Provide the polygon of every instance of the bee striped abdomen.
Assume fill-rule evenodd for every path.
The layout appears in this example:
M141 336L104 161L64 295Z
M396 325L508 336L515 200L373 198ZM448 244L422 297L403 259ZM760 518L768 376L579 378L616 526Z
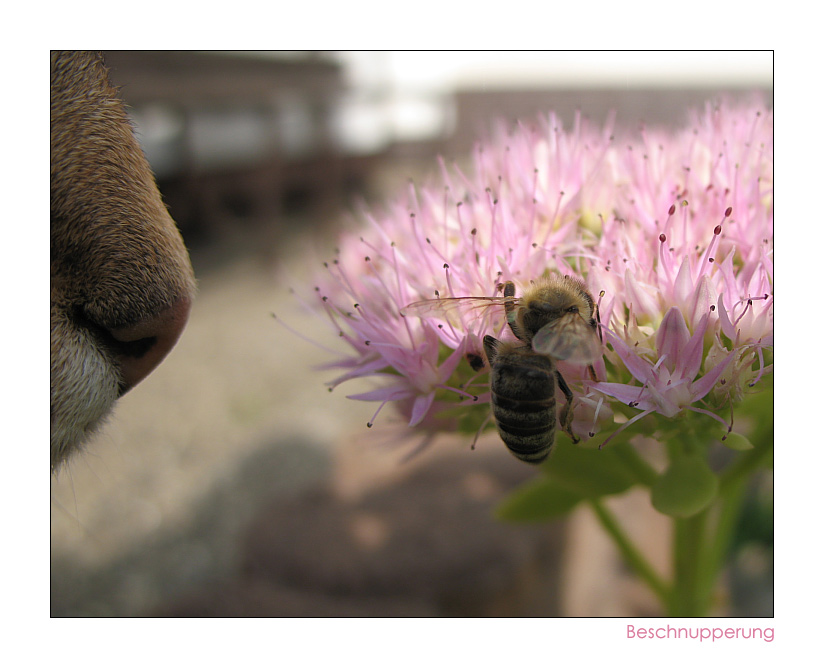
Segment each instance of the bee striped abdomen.
M491 400L493 413L500 436L512 453L523 461L536 464L546 459L554 442L556 418L555 379L555 369L551 360L544 356L529 353L526 349L515 349L496 356L491 375Z

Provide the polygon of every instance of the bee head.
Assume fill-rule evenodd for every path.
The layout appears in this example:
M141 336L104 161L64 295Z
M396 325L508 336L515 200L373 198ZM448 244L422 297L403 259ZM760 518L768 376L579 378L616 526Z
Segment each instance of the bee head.
M594 314L594 304L583 283L571 277L554 276L535 284L523 297L519 316L521 329L533 335L544 326L563 318L578 316L589 322Z

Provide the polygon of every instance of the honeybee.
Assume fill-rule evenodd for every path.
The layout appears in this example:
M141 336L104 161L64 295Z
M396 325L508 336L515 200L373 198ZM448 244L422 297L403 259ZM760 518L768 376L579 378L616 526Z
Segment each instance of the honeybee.
M534 281L521 298L515 297L515 285L510 280L498 287L503 296L445 298L416 302L403 309L404 315L448 312L455 308L473 308L503 305L507 323L519 343L500 341L489 335L484 337L483 348L491 369L490 382L492 411L499 434L510 451L521 460L535 464L542 462L549 456L554 441L556 424L556 384L567 400L560 417L561 426L577 444L579 439L571 432L573 394L555 364L556 359L588 365L591 376L595 378L592 363L600 356L601 346L598 330L596 305L584 283L575 278L556 274Z

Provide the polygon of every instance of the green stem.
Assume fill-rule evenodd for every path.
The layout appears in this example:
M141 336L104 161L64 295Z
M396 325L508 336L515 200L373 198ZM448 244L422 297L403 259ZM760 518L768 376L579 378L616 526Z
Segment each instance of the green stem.
M731 543L736 522L739 516L749 481L754 473L766 465L773 452L772 441L766 446L745 452L720 475L719 484L719 498L714 507L712 530L712 539L707 542L704 564L704 578L703 587L708 597L724 565Z
M708 540L707 545L704 570L705 576L703 587L707 597L712 596L712 589L724 565L732 540L736 522L739 516L746 490L746 479L741 479L734 485L725 486L725 492L716 503L712 517L714 521L711 527L712 540Z
M626 534L615 517L599 499L590 499L589 503L602 526L613 540L626 562L652 590L665 607L670 598L670 591L665 583L646 560Z
M706 509L688 518L674 518L674 530L673 553L674 576L673 589L668 612L671 616L684 617L694 617L706 615L709 605L709 595L702 583L706 574L706 561L704 545L706 523L708 512Z
M718 495L713 504L690 518L674 518L675 531L673 549L674 577L670 613L675 616L705 616L709 611L714 589L728 552L735 523L738 517L748 481L753 473L768 462L773 450L771 442L768 447L756 448L741 454L719 477ZM687 448L690 444L690 435L681 441Z

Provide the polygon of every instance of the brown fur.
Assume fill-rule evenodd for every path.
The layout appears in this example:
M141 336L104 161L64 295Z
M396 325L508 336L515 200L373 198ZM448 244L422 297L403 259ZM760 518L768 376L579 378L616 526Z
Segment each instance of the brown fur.
M185 324L194 290L194 278L187 252L177 228L163 204L150 169L135 138L123 103L110 83L101 55L88 52L51 52L51 462L53 470L91 434L111 408L117 397L137 382L170 350ZM144 365L136 372L130 364Z

